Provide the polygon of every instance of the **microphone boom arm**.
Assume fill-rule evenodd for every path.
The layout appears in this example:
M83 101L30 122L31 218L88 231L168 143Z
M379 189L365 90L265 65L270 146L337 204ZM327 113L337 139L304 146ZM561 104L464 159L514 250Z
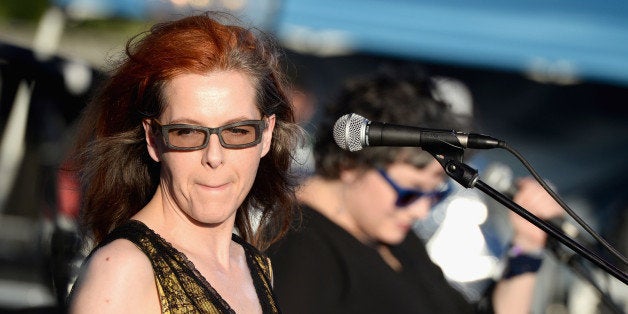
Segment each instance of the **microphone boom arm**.
M444 169L447 175L459 183L466 188L476 188L522 217L542 230L575 252L593 263L625 284L628 284L628 276L622 271L615 266L581 245L562 232L563 231L539 218L517 204L507 197L479 179L478 171L466 164L462 161L463 149L453 149L446 151L439 150L438 152L429 148L423 148L435 157Z

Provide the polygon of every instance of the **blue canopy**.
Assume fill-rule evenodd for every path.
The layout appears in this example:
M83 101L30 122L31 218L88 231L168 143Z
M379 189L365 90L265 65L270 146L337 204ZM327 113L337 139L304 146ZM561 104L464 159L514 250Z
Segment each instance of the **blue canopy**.
M596 1L582 0L475 1L457 0L423 0L419 1L403 0L293 0L284 1L277 24L277 31L281 39L295 40L295 33L304 34L301 44L313 46L312 41L319 40L319 44L345 44L346 48L376 53L407 57L412 57L439 62L531 72L559 79L572 77L588 80L599 80L628 84L628 2L621 0Z
M281 41L291 48L319 54L329 54L354 51L413 58L437 62L529 72L548 80L575 80L600 81L617 84L628 84L628 2L621 0L592 1L588 0L542 0L510 1L488 0L481 1L455 0L256 0L229 3L225 1L210 1L210 7L194 7L190 5L175 5L173 1L125 0L54 0L54 4L74 10L91 10L92 14L138 18L158 18L173 12L196 11L207 9L225 9L233 11L264 28L276 33Z

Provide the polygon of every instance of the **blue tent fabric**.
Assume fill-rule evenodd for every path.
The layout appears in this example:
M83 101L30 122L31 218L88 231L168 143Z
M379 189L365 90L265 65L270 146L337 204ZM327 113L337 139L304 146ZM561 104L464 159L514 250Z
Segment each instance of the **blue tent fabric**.
M615 0L600 2L582 0L526 1L522 2L445 0L441 1L425 0L421 1L351 0L343 1L321 0L290 0L284 2L277 26L277 32L282 39L292 38L296 30L314 35L329 33L340 34L349 48L358 51L408 57L415 57L438 62L488 67L520 71L537 70L552 71L556 74L624 84L628 82L628 2ZM330 41L328 37L320 36L322 46Z
M416 58L428 61L540 73L552 79L568 78L628 84L628 2L621 0L594 1L584 0L473 1L451 0L256 0L244 2L233 11L256 25L274 32L285 43L322 51L337 50ZM228 9L221 1L212 2L206 7L175 5L167 1L135 0L54 0L55 5L71 10L92 10L91 15L112 16L131 18L162 18L168 14Z

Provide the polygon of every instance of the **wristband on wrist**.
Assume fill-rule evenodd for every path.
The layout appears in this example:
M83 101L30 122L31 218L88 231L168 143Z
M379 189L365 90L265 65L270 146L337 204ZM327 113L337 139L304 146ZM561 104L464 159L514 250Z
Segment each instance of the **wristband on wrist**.
M508 279L520 275L527 273L533 273L537 272L540 268L542 263L542 256L541 252L529 253L524 252L519 246L513 245L508 252L508 256L506 268L502 276L503 279Z

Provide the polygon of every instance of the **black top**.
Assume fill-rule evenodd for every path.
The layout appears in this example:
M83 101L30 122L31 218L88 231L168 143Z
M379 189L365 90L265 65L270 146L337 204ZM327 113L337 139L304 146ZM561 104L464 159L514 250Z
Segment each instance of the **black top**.
M343 229L312 209L304 208L302 226L296 231L292 231L280 242L272 246L268 252L273 264L275 284L274 290L283 313L452 313L473 313L474 309L459 292L448 284L440 268L430 261L423 243L413 232L409 232L408 236L400 245L391 247L390 250L402 265L403 271L395 272L381 257L376 249L364 245Z
M162 309L162 313L235 313L227 303L200 273L188 258L160 236L141 222L136 220L131 220L112 231L92 253L101 247L117 239L126 239L134 243L150 259L155 275L155 280ZM272 279L271 275L270 260L256 249L241 238L234 234L231 239L241 245L245 251L246 259L261 306L264 313L279 313L271 286Z

